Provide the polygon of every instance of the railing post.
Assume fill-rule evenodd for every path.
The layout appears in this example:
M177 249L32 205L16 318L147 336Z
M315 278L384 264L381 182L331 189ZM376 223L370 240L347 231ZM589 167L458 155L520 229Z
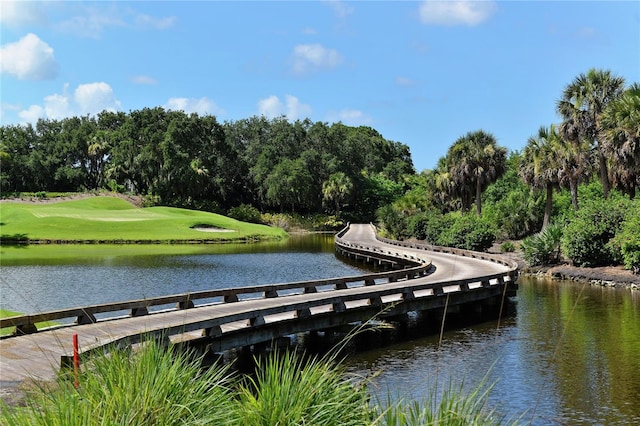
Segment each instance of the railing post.
M226 294L228 295L224 295L223 299L225 303L231 303L238 302L239 299L238 298L237 294Z
M265 321L264 316L260 315L249 319L249 323L251 326L255 326L264 325L265 323Z
M138 307L140 308L135 308L131 309L130 316L132 317L136 317L141 316L148 315L148 308L146 307Z
M302 319L307 318L311 316L311 312L309 308L305 308L301 309L298 309L296 312L296 316L298 319Z
M77 317L75 323L78 325L92 324L97 322L96 318L92 313L85 311L83 311L83 313Z
M195 307L195 306L192 300L188 299L186 300L177 302L177 309L183 310L184 309L190 309Z
M278 295L277 291L273 289L269 289L264 291L264 298L274 298L278 297Z
M372 306L379 307L383 305L383 303L381 297L378 295L376 295L369 298L369 304Z
M332 307L334 312L338 313L343 312L346 310L346 306L344 302L342 301L338 301L340 302L333 303Z
M208 337L213 338L218 337L222 335L222 331L220 326L218 325L216 326L215 326L203 329L202 333L203 337Z
M348 288L346 282L343 280L338 280L334 285L334 289L337 290L343 290Z
M30 334L35 333L38 331L36 326L35 325L35 324L31 323L27 324L16 326L15 335L19 336L22 335Z
M410 301L415 299L415 297L414 292L410 289L404 289L402 295L403 300L406 301Z

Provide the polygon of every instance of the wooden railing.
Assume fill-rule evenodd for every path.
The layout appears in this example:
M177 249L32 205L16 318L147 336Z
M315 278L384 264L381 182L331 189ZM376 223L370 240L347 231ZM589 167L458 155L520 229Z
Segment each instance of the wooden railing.
M210 290L148 298L112 303L101 304L50 311L35 314L14 316L0 319L0 328L16 327L15 335L29 334L52 327L37 329L37 323L75 318L75 323L58 325L53 327L88 324L104 320L111 320L128 316L133 317L172 310L187 309L196 307L194 301L206 300L206 304L221 303L231 303L252 298L271 298L288 295L312 293L375 285L382 281L391 282L413 279L425 275L431 267L430 261L405 254L388 252L375 248L340 242L337 237L336 245L354 252L367 253L367 249L378 258L386 257L390 260L398 258L408 267L398 270L355 276L296 282ZM119 312L128 311L125 315L116 316L100 319L95 318L99 314ZM171 305L176 307L150 312L151 307L166 307Z
M247 319L254 325L260 324L259 318L276 313L294 311L297 316L304 315L310 308L323 305L332 305L335 311L345 310L345 303L359 300L375 306L381 303L382 297L395 295L402 300L413 300L418 292L429 289L434 296L453 291L465 292L482 287L486 288L515 281L518 275L517 264L491 254L377 238L382 242L396 246L394 250L349 242L341 238L347 230L348 226L335 236L335 245L338 250L365 257L369 257L402 265L404 269L349 277L211 290L72 308L29 315L22 315L0 319L0 328L16 327L16 335L38 332L35 323L75 318L75 323L55 326L60 327L92 323L126 317L132 317L197 307L193 301L202 301L202 306L218 303L233 303L242 300L281 297L300 294L323 293L323 296L310 301L290 303L283 301L281 305L258 312L246 312L209 321L207 327L215 327L230 322ZM410 281L428 274L433 267L427 256L427 251L442 252L497 262L508 267L508 271L465 279L430 283L412 282L402 289L377 287L376 285L401 281ZM340 290L350 288L364 288L361 293L344 295L332 294L331 290ZM95 315L126 311L124 315L98 319ZM415 253L401 248L424 250L426 256L420 256ZM164 307L164 310L150 311L150 307ZM182 330L190 328L182 323Z

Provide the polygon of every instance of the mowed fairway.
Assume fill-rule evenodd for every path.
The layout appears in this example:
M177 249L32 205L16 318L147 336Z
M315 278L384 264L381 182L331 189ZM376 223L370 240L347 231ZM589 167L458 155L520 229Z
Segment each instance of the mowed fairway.
M0 207L0 236L5 239L15 239L20 236L24 236L33 241L72 242L76 241L105 242L161 242L236 241L279 238L286 236L285 231L264 225L241 222L218 214L168 207L138 208L119 198L104 196L98 196L85 199L44 204L27 204L15 202L1 202Z

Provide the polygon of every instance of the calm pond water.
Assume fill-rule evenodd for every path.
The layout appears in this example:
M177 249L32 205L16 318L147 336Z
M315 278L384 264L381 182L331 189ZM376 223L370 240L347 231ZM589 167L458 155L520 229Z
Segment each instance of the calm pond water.
M439 336L426 337L354 355L349 358L349 370L361 374L380 374L373 379L377 395L384 400L388 394L418 399L428 397L433 388L447 388L451 382L456 390L463 384L466 391L472 391L484 381L492 387L489 403L506 417L537 425L640 425L640 292L623 289L604 288L585 284L520 277L518 281L520 287L516 299L516 314L501 320L499 329L497 320L445 333L439 346Z
M522 422L538 425L573 424L631 425L640 423L640 292L520 277L518 296L514 298L515 314L497 320L446 332L440 345L439 336L428 336L352 355L346 360L349 371L365 375L380 373L373 380L372 391L382 397L400 395L407 398L424 399L436 388L462 385L469 391L483 380L492 385L489 404L510 419L521 417ZM189 248L186 253L171 255L117 255L128 248L119 247L105 253L105 247L83 247L80 255L73 257L60 252L60 258L34 261L22 260L11 264L3 260L0 281L0 307L23 312L36 312L67 307L215 288L283 282L359 274L361 270L334 257L332 236L314 235L293 238L280 243Z

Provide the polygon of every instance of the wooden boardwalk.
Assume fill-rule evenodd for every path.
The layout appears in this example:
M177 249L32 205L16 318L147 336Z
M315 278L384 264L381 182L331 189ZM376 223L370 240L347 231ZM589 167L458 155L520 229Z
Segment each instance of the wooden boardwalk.
M0 320L0 327L17 326L28 334L18 335L0 340L0 385L14 384L28 379L51 380L72 353L72 336L77 333L81 352L100 350L107 344L134 344L145 336L169 338L173 341L190 340L205 340L215 350L219 351L266 341L272 338L302 331L319 330L356 321L365 321L383 310L385 315L396 315L415 310L435 309L515 294L518 265L491 255L410 244L378 239L371 225L352 225L336 238L336 249L345 255L398 264L398 269L388 272L351 277L220 290L87 307ZM34 331L32 324L37 322L75 316L77 325ZM126 310L126 316L115 319L95 321L95 313ZM149 312L151 306L173 304L177 307L157 312ZM204 299L208 300L206 304L195 303Z

